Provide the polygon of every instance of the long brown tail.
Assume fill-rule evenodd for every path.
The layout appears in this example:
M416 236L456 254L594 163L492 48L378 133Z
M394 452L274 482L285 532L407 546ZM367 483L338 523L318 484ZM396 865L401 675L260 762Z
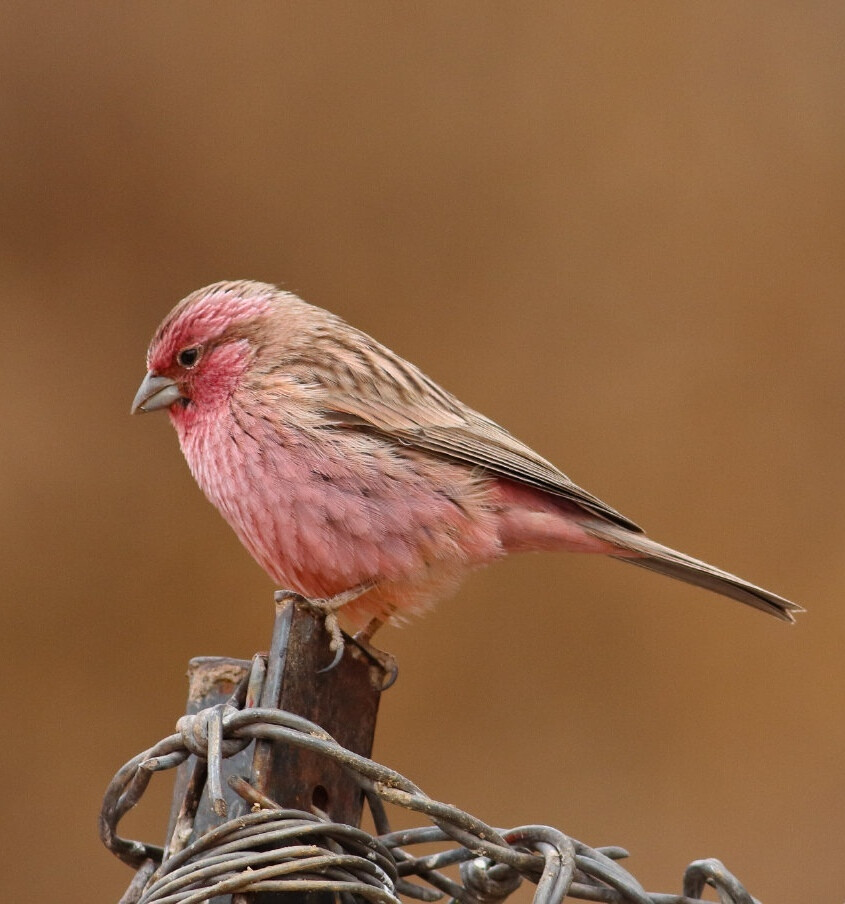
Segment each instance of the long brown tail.
M788 622L795 622L794 614L805 611L802 607L784 598L707 563L660 544L641 534L636 534L612 524L601 522L592 522L584 527L592 534L611 542L622 550L630 550L631 556L621 552L613 558L701 587L741 602Z

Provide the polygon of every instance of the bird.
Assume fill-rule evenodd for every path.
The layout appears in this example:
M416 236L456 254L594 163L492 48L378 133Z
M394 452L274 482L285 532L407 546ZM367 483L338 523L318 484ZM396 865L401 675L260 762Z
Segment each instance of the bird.
M650 539L636 523L588 492L498 424L468 406L393 351L335 315L271 284L248 280L220 281L189 294L162 320L147 350L147 371L131 406L133 414L166 409L195 480L271 580L313 602L334 618L335 647L338 619L368 640L384 622L401 623L429 609L438 599L452 594L468 572L515 552L562 551L601 554L704 588L792 623L803 607L743 579Z

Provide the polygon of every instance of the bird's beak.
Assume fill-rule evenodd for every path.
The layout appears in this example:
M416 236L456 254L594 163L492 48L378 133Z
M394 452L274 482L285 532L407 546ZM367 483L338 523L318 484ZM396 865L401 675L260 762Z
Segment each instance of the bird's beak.
M182 394L177 384L172 379L158 375L151 371L145 376L136 394L131 407L131 414L144 413L167 408L181 398Z

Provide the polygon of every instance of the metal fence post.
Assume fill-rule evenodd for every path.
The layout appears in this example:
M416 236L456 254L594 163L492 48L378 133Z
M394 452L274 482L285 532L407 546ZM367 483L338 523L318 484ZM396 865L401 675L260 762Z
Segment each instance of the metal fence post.
M246 706L285 710L319 724L345 748L368 758L371 754L380 695L388 674L383 664L348 638L341 662L328 672L321 671L331 659L326 629L321 618L290 594L276 603L276 617L270 653L252 662L222 657L202 657L191 660L188 671L189 689L186 713L190 715L227 702L241 684L241 692L247 694ZM249 805L227 785L232 776L240 776L258 792L286 808L326 813L332 821L354 826L359 825L364 795L357 781L334 762L311 751L261 739L223 761L222 795L226 802L226 815L216 812L206 779L205 762L193 755L178 768L164 857L168 857L225 820L248 812ZM316 904L315 896L264 893L250 898L258 904L303 901ZM214 904L229 904L231 896L212 898ZM332 894L318 896L320 902L333 900ZM195 815L185 823L185 814L195 811ZM234 902L248 899L235 896Z

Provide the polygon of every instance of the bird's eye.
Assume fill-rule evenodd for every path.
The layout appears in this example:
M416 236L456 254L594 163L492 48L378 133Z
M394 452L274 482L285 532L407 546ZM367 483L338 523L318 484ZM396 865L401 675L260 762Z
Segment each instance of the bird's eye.
M185 369L189 369L195 366L199 359L201 350L199 346L194 346L180 350L176 356L176 360L179 365Z

